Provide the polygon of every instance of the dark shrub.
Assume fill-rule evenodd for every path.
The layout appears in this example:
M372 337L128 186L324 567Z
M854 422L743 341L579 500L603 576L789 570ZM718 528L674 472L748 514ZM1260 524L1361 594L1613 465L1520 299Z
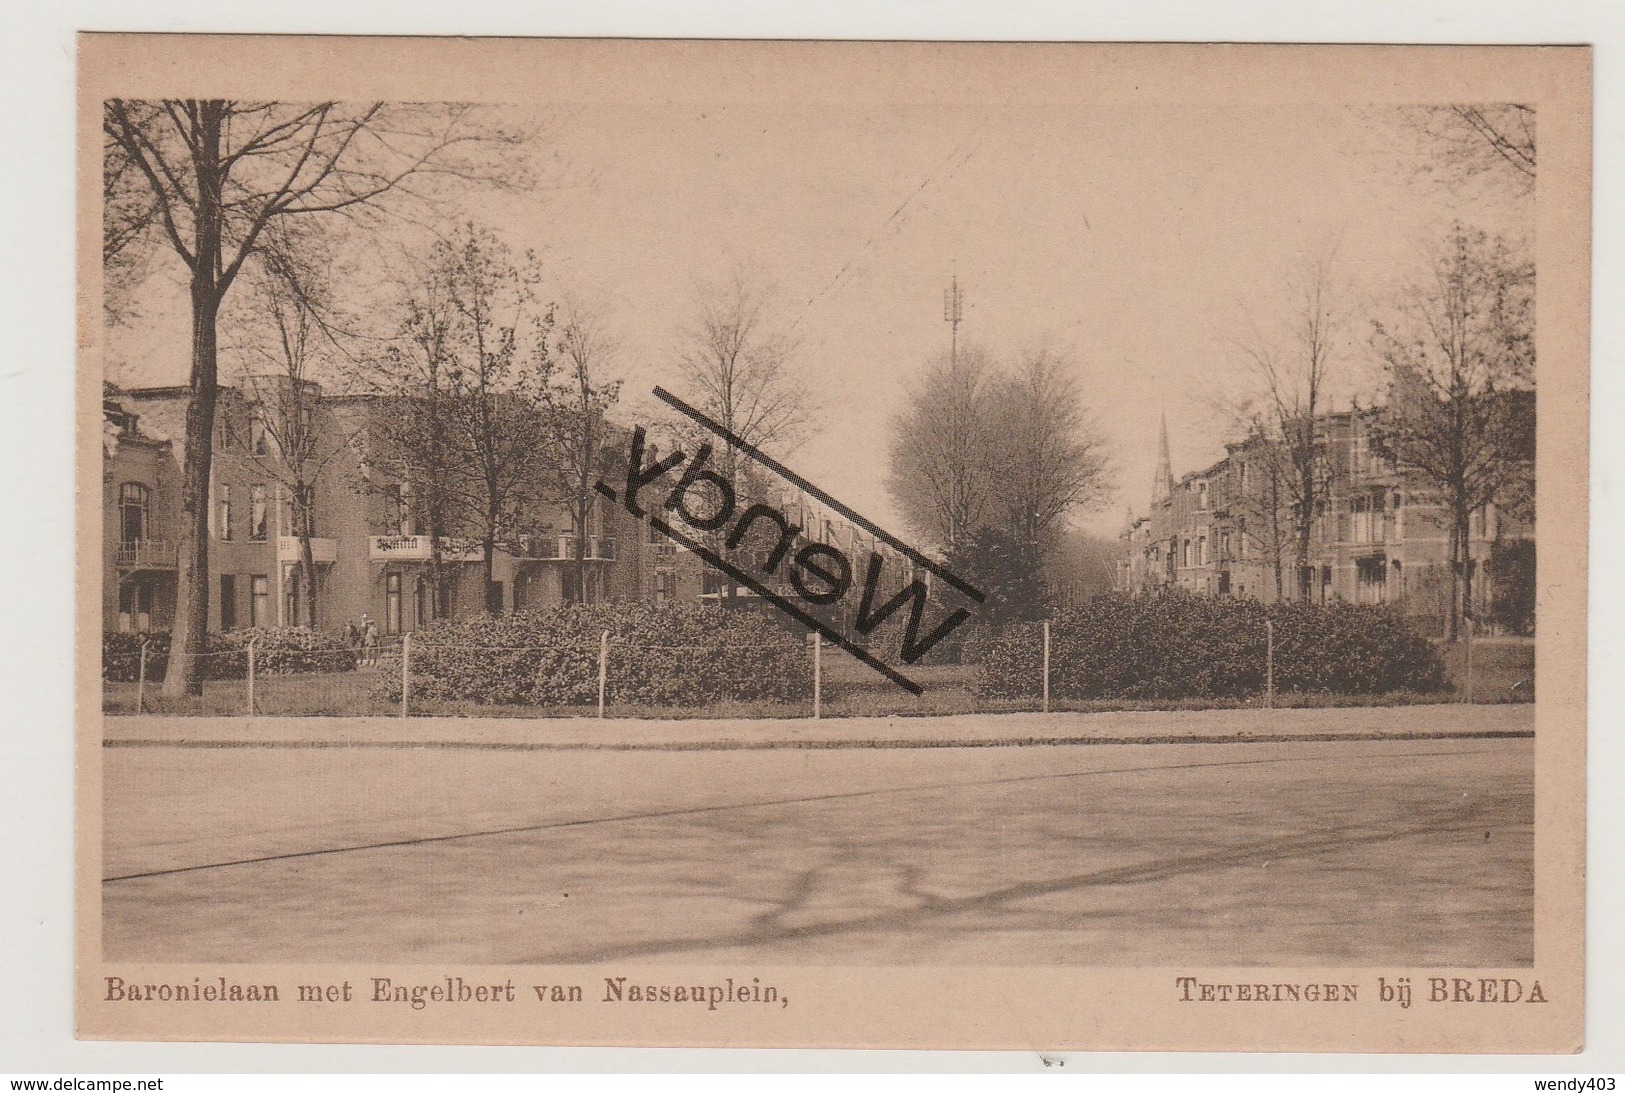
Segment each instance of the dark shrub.
M1259 601L1197 596L1175 591L1148 597L1102 596L1057 612L1051 624L1051 695L1062 699L1121 699L1246 698L1264 691L1266 671L1266 619L1275 623L1275 682L1276 690L1352 694L1437 690L1444 685L1444 670L1432 643L1412 632L1401 617L1383 608L1345 603L1262 605ZM996 698L1027 697L1040 693L1042 670L1042 623L1006 626L989 643L975 686L977 695Z
M355 667L355 654L339 637L302 628L255 628L208 634L200 676L206 680L242 679L247 675L247 644L254 643L256 674L286 674L348 670ZM150 681L162 678L167 671L171 636L166 630L141 633L103 633L103 678L117 683L137 680L141 644L147 642L146 676Z
M102 651L102 674L104 680L115 682L132 682L138 680L140 653L143 642L147 646L146 675L149 680L161 678L167 669L170 636L167 631L145 632L104 632Z
M811 665L805 639L753 611L683 604L572 605L541 612L444 623L412 635L410 673L413 699L467 699L501 705L586 706L597 702L600 636L610 633L607 698L617 704L686 706L729 700L801 700L811 696ZM393 702L400 698L400 654L386 655L374 693Z

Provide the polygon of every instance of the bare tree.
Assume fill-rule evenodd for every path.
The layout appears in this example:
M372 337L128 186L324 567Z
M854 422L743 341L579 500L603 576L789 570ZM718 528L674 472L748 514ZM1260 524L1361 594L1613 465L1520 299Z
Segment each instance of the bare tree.
M106 140L103 147L102 244L104 314L111 323L121 323L133 318L132 293L147 266L152 248L152 231L158 217L158 205L135 161L118 141Z
M251 459L289 494L293 531L300 543L300 573L305 625L314 630L319 624L318 600L319 584L312 541L316 534L315 502L318 485L327 478L351 443L341 423L326 410L319 380L326 355L335 347L328 263L320 241L293 228L291 222L271 227L250 269L251 318L241 350L246 368L243 383L267 442L263 448L250 446Z
M792 451L807 439L813 408L811 391L794 369L795 343L786 330L774 324L772 289L761 285L759 276L737 265L719 282L701 286L698 295L698 320L686 334L681 360L683 375L695 405L743 441L781 454ZM730 445L723 455L724 474L731 483L737 477L742 455Z
M1472 610L1471 517L1488 504L1518 491L1534 458L1534 267L1503 240L1457 225L1435 254L1428 280L1403 291L1391 322L1374 324L1374 345L1388 375L1386 404L1373 413L1373 447L1436 491L1449 516L1452 591L1447 634L1452 641L1460 635L1460 619Z
M689 401L740 440L779 456L791 453L805 440L811 428L814 409L813 393L794 367L795 344L788 332L774 321L772 289L762 286L760 276L736 265L722 281L699 287L696 323L685 333L681 359L682 375ZM741 501L749 497L754 489L750 458L732 443L722 443L715 468ZM715 436L691 434L695 442L716 445ZM726 591L730 600L737 596L737 584L730 578ZM691 431L682 425L678 430L686 435Z
M1257 549L1272 572L1276 600L1285 599L1287 558L1295 556L1297 538L1294 534L1285 483L1292 473L1292 463L1281 444L1255 419L1249 423L1246 439L1231 449L1232 480L1227 502L1238 518L1239 535L1247 552Z
M1012 375L1001 380L992 391L991 412L995 496L1011 531L1027 542L1044 545L1065 516L1076 510L1093 508L1103 500L1108 488L1108 462L1084 403L1078 373L1072 363L1050 348L1039 348L1027 354Z
M1304 262L1301 272L1289 280L1290 311L1283 327L1267 332L1257 330L1237 343L1262 394L1262 409L1254 414L1255 457L1264 472L1258 484L1279 492L1287 512L1296 570L1296 595L1306 601L1311 593L1310 556L1315 525L1330 493L1329 469L1325 454L1322 417L1326 411L1337 324L1331 289L1331 255Z
M1433 161L1427 169L1453 185L1485 176L1510 186L1516 193L1532 192L1537 176L1536 109L1531 105L1515 103L1472 104L1408 107L1404 115L1411 125L1426 138Z
M394 194L430 196L435 179L497 181L514 177L511 166L493 163L488 152L514 138L476 125L474 107L369 104L244 102L214 99L149 102L113 99L104 103L103 134L136 169L152 197L154 225L188 270L192 322L191 369L184 443L176 622L165 694L200 693L199 669L208 617L208 494L218 382L218 319L230 288L274 221L286 217L361 213Z
M460 473L452 477L453 489L460 489L461 509L472 518L482 543L486 613L495 614L500 608L494 597L494 552L497 545L510 545L518 532L524 506L538 502L548 433L546 418L537 412L555 369L549 350L554 319L552 306L539 304L534 291L539 279L533 255L515 259L505 245L486 229L471 225L436 248L437 261L444 274L452 320L449 330L449 422Z
M909 391L907 408L893 420L887 487L904 520L913 532L944 551L952 552L995 512L995 476L998 459L993 436L995 428L994 397L997 369L987 351L972 344L933 358Z
M578 302L568 304L558 333L559 380L544 387L542 410L546 419L542 466L543 479L567 510L575 542L571 564L571 596L577 603L589 600L586 560L591 516L599 501L593 485L607 469L610 439L606 415L618 400L623 381L605 378L603 372L611 366L615 350L598 315Z
M372 395L363 425L369 472L362 489L379 489L369 470L375 462L387 470L387 482L380 487L389 493L401 520L421 527L429 542L428 578L432 614L437 618L449 616L451 587L444 561L443 541L460 519L455 479L462 471L453 431L453 327L456 316L446 266L431 259L422 263L401 285L401 318L397 335L379 358L367 361L358 386Z

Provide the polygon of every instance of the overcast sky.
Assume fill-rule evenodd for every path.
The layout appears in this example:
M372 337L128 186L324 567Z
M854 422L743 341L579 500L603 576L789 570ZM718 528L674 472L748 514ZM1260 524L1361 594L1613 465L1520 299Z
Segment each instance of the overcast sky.
M580 105L552 118L547 142L535 151L548 189L479 200L482 217L514 244L539 251L552 294L595 300L617 342L628 418L650 409L654 384L674 385L681 330L693 317L696 284L745 263L777 292L779 323L795 330L797 363L821 393L820 429L787 463L858 510L902 532L883 486L889 421L902 407L906 380L949 341L941 295L956 268L966 298L961 337L1006 358L1039 341L1063 347L1073 363L1116 471L1117 494L1081 525L1115 534L1127 507L1143 512L1149 493L1160 414L1167 413L1176 475L1219 457L1231 426L1219 402L1244 385L1234 341L1282 316L1285 278L1305 258L1335 249L1345 322L1338 360L1341 399L1371 382L1367 333L1374 310L1415 274L1427 246L1455 219L1528 238L1534 201L1506 200L1483 186L1458 194L1416 177L1418 144L1387 115L1336 107L1116 106L1102 109L788 104L702 105ZM144 293L141 321L111 337L111 377L129 384L184 382L188 342L184 308L162 275ZM154 268L173 271L176 259L162 251Z

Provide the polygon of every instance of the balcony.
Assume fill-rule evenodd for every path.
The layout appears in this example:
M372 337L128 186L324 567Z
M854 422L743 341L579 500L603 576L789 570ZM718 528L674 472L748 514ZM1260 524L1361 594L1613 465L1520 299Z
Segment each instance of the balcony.
M141 539L119 543L115 557L116 567L123 569L147 569L168 570L177 568L177 545L161 540Z
M369 557L374 561L430 561L432 552L431 537L424 535L369 536ZM444 562L480 562L484 560L483 546L479 541L464 538L444 537L440 539L440 557Z
M531 561L536 560L566 560L573 556L573 538L569 536L520 534L509 552L515 559Z
M577 557L577 538L573 534L536 536L519 535L514 557L523 560L570 561ZM611 537L587 537L587 561L609 561L616 559L616 540Z
M330 538L322 538L312 537L311 542L313 561L318 564L331 564L337 561L337 540ZM279 536L277 546L279 562L294 563L302 562L303 556L300 537L295 536Z

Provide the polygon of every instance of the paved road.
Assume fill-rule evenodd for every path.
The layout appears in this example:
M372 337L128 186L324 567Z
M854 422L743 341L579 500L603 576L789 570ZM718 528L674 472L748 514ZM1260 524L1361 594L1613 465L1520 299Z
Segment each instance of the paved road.
M1520 964L1532 959L1533 742L1527 738L895 749L760 749L717 751L464 750L429 747L109 747L105 754L104 942L109 961L572 963L607 960L704 964L724 959L789 964Z

